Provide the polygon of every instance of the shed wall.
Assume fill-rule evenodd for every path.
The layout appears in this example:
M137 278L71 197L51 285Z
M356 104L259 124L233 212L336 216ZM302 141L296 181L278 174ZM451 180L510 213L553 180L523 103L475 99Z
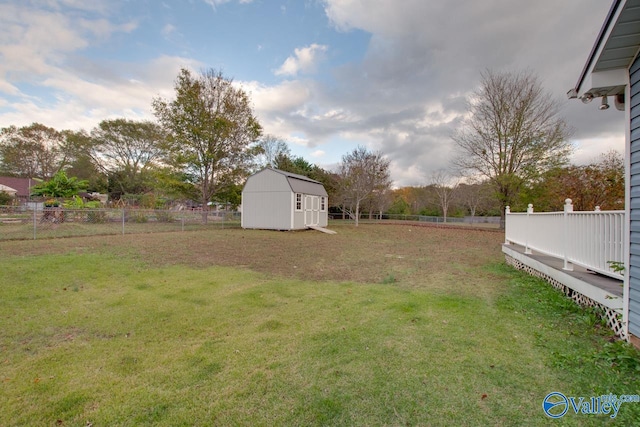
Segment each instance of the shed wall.
M278 192L290 192L291 188L285 176L281 174L268 169L265 169L249 177L243 189L243 193L248 192L269 192L273 191Z
M629 332L637 337L640 337L640 60L638 56L630 68L630 182L630 257L629 280Z
M317 198L318 210L320 205L320 197L325 197L325 212L318 212L318 225L326 227L328 223L328 199L326 191L320 183L310 181L279 171L265 169L248 178L242 193L242 228L274 229L279 230L301 230L307 228L305 207L306 195L311 195ZM295 197L296 193L302 194L303 210L295 211L296 202Z
M243 207L242 220L242 224L243 228L275 229L276 230L287 230L291 229L291 219L292 211L291 198L291 192L275 192L243 192L242 203Z

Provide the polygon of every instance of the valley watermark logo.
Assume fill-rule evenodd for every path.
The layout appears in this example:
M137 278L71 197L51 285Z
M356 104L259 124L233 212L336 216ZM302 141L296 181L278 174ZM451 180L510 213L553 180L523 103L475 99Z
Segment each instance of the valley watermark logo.
M618 415L622 403L640 403L640 395L623 395L619 396L612 394L589 397L568 397L559 392L550 392L544 399L542 403L542 408L547 416L555 419L563 417L571 409L575 414L592 415L604 414L614 418Z

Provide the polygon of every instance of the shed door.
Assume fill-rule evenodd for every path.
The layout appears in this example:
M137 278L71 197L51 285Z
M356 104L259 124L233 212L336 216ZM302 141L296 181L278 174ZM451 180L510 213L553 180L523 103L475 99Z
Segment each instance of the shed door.
M305 195L305 226L317 226L319 223L319 212L320 202L318 196Z

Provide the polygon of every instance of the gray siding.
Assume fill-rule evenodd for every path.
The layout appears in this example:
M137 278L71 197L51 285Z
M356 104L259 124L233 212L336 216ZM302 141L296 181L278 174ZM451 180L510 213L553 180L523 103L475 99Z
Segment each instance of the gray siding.
M630 118L631 122L630 133L630 259L629 278L630 282L629 297L629 332L640 338L640 57L637 57L630 69Z
M289 185L285 176L275 171L269 169L265 169L249 177L243 189L243 192L288 192L292 191Z
M268 169L265 169L248 178L242 193L242 228L251 228L283 230L291 229L293 207L290 187L285 176Z
M270 229L279 230L290 230L292 210L291 203L291 191L285 192L275 192L243 193L242 204L242 226L245 228Z
M299 230L307 228L305 223L306 215L304 202L306 195L317 196L318 200L317 206L320 207L319 197L325 197L325 211L316 213L317 225L328 226L328 199L326 191L321 183L304 177L273 169L265 169L249 177L243 189L242 196L242 228L249 228L288 230ZM295 193L302 194L303 208L300 212L295 210Z

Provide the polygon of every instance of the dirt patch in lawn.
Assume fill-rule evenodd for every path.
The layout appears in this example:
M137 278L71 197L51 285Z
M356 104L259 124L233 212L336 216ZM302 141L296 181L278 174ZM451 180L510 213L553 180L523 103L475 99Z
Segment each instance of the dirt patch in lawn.
M201 267L216 265L243 267L269 275L319 281L347 281L373 283L395 283L411 287L420 287L435 283L446 288L472 286L478 275L492 274L484 266L501 261L500 244L503 240L503 232L463 228L393 224L363 224L358 227L351 225L338 225L330 227L339 234L330 235L314 231L285 232L235 229L222 230L72 238L30 241L6 242L2 243L2 252L8 255L22 255L92 251L103 251L129 258L134 257L147 264L155 266L177 264Z

